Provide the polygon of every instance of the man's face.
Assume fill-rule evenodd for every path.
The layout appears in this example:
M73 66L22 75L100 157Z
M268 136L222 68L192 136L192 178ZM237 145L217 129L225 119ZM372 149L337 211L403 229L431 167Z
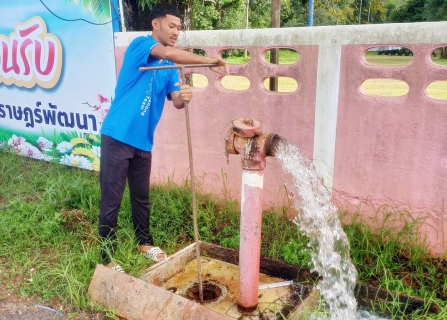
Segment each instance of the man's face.
M156 23L153 25L153 29L157 34L158 40L164 45L173 47L177 41L181 28L181 21L178 17L171 15L167 15L164 17L158 18L152 21Z

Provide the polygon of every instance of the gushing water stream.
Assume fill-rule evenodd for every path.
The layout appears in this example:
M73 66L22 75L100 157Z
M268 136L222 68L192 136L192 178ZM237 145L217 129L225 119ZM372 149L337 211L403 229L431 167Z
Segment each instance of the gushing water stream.
M309 159L304 156L298 148L285 141L278 145L275 155L281 163L284 171L292 174L294 186L293 191L297 193L298 197L295 201L295 207L299 213L295 222L299 227L310 239L309 244L314 269L322 278L317 287L329 307L330 314L329 318L315 316L311 319L349 320L356 319L380 319L364 311L356 311L356 301L354 297L354 290L358 273L350 259L350 246L346 235L342 228L337 209L333 203L330 194L316 173L313 165Z

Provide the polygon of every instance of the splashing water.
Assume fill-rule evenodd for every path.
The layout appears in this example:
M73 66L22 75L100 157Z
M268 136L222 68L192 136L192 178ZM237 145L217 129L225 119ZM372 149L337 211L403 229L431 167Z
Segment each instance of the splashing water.
M349 257L350 247L347 237L342 228L338 215L338 211L332 201L331 196L316 173L313 165L310 160L303 155L298 148L284 140L278 145L275 155L281 163L284 171L292 174L294 183L299 197L299 201L295 200L295 207L300 212L294 221L309 238L309 246L311 250L311 256L314 268L322 278L317 287L329 307L331 320L372 319L380 319L374 316L367 318L365 311L356 313L356 301L354 295L354 289L356 284L357 272ZM315 319L324 319L317 316Z

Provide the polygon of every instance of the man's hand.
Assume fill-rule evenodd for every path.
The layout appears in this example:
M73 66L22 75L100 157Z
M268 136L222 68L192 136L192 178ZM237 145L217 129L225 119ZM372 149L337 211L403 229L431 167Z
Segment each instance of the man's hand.
M181 86L180 84L180 97L183 101L184 102L189 102L192 98L192 93L191 88L190 86L186 84L182 84Z
M218 64L218 66L214 67L210 67L210 71L211 70L224 76L229 74L229 66L228 64L223 58L219 57L214 57L215 61L211 63L216 64Z
M179 83L175 85L180 87L180 91L175 91L171 93L171 96L175 107L179 109L184 107L184 102L189 102L192 98L192 91L190 86L186 84L182 84L182 85Z

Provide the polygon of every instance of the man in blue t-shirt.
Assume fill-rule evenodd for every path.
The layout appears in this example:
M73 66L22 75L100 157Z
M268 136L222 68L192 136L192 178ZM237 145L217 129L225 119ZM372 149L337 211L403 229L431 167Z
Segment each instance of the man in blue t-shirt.
M129 185L133 223L139 250L148 258L157 262L167 259L167 255L158 247L154 247L149 228L150 206L149 199L149 182L151 167L151 153L154 137L154 132L162 113L165 99L171 100L176 108L183 108L185 102L189 102L193 96L189 85L179 83L179 72L175 69L165 69L140 72L138 67L158 66L178 64L218 64L212 70L223 75L228 74L229 67L221 57L208 57L196 55L174 47L181 29L180 13L176 7L165 3L159 3L152 7L149 18L152 34L135 38L127 49L118 79L113 102L101 128L101 153L100 174L101 200L99 220L99 233L101 240L101 254L104 265L123 272L121 267L112 260L116 246L116 233L118 212L127 180Z

